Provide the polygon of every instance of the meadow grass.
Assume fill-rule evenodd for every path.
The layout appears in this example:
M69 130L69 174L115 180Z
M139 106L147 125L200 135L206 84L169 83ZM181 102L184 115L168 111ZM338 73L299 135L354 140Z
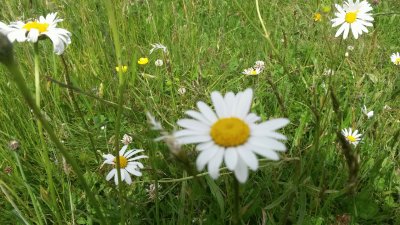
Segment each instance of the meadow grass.
M11 74L2 66L0 80L0 224L230 224L235 216L235 195L233 174L223 168L219 180L214 180L202 171L193 179L197 153L193 146L183 146L190 165L180 162L164 143L153 141L161 135L149 127L145 112L151 112L167 131L177 129L176 121L183 117L186 110L195 108L197 100L210 102L210 91L237 92L250 87L255 91L252 110L264 119L286 117L292 122L281 132L289 138L285 143L288 149L280 161L261 160L259 170L251 173L247 182L239 186L239 200L240 224L400 224L400 155L399 68L390 62L390 54L400 51L399 0L386 0L374 6L374 28L357 40L333 38L337 28L331 28L334 10L322 14L322 21L314 22L313 14L338 1L259 0L260 14L271 40L266 39L257 13L255 1L191 0L172 1L126 0L112 2L104 1L41 0L35 1L3 1L0 20L6 22L37 17L56 11L64 20L60 25L72 33L72 42L61 57L53 54L51 41L39 41L39 55L42 93L41 111L79 170L74 172L48 131L44 133L44 141L40 140L35 116L24 100ZM117 144L125 132L133 137L132 147L145 149L146 158L142 177L133 177L133 184L117 186L104 178L111 167L102 166L102 154L115 153ZM15 43L14 54L27 84L34 96L34 49L31 43ZM363 133L362 141L355 149L341 140L340 129L354 127ZM252 66L256 60L265 60L266 69L256 77L240 74L244 69ZM161 43L168 47L168 55L159 50L149 55L152 43ZM375 112L370 120L360 111L363 104ZM127 73L116 73L115 68L119 64L129 66ZM8 144L16 139L21 145L17 151L10 150ZM147 57L151 60L146 66L137 65L138 57ZM78 175L83 177L95 200L91 199ZM153 66L156 59L164 59L164 66ZM335 72L332 76L323 75L329 68ZM186 88L186 93L180 93L179 88Z

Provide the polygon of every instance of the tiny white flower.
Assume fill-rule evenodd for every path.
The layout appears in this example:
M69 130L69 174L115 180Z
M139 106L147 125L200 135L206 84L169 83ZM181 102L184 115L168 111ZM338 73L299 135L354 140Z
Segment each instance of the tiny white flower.
M345 57L348 57L349 56L349 52L345 52Z
M174 135L180 144L197 144L196 148L200 153L197 158L196 163L197 169L200 171L204 169L206 165L210 176L214 179L219 178L219 169L224 161L228 169L233 172L239 182L244 183L248 178L248 167L255 172L258 168L259 163L256 154L257 154L272 160L279 160L279 156L276 152L282 152L286 151L286 146L279 140L286 140L287 137L275 131L289 124L289 119L283 118L273 119L265 122L259 123L260 119L256 114L249 112L251 107L253 94L252 89L247 89L243 92L235 93L229 92L223 97L220 92L215 91L211 93L211 99L214 106L215 112L206 104L200 100L197 104L199 111L190 110L185 113L192 118L178 120L177 124L184 129L175 132Z
M368 117L368 119L372 117L374 114L374 112L373 111L369 111L369 113L365 105L361 108L361 109L364 114Z
M260 60L259 60L257 61L256 61L254 66L253 67L253 68L257 68L261 70L261 71L265 69L265 62Z
M394 64L399 66L400 64L400 54L398 51L397 53L393 53L391 56L391 60Z
M145 151L141 149L133 149L126 151L128 146L124 145L119 152L120 170L121 177L121 181L125 181L127 184L131 184L132 180L130 174L137 176L142 176L140 169L143 169L143 164L137 161L138 159L148 158L148 156L142 155L137 156L130 158L138 153ZM111 180L114 176L114 181L117 186L118 184L118 180L116 164L117 160L115 156L111 154L102 155L105 160L102 164L110 164L116 166L107 174L106 179L107 181Z
M156 66L160 67L163 66L163 60L159 59L158 58L155 62L155 66Z
M163 45L160 43L154 43L156 44L151 44L152 48L150 51L150 53L151 55L153 51L160 49L165 53L166 53L168 52L167 47Z
M335 13L336 18L331 20L333 24L332 23L332 27L336 27L341 25L337 32L336 31L335 38L343 34L343 39L347 39L350 29L353 35L356 40L363 32L368 33L368 29L365 27L371 27L374 25L371 23L374 19L369 12L373 9L370 4L366 0L362 1L358 0L354 3L353 0L349 0L345 1L343 6L335 4L337 11L339 12Z
M354 46L347 46L347 50L352 51L354 50Z
M182 95L186 93L186 88L184 87L180 87L178 90L178 92Z
M62 54L64 50L71 42L71 33L64 29L57 27L57 23L64 20L57 18L57 13L49 13L46 17L40 16L38 20L30 21L26 23L20 21L14 22L10 24L7 36L11 42L17 41L19 42L23 42L27 41L32 42L37 42L41 37L46 36L51 40L53 44L54 52L58 55Z
M124 134L122 139L121 142L125 145L130 145L128 144L132 143L132 137L126 134Z
M362 134L360 134L359 135L358 130L352 131L352 128L348 128L347 130L346 128L341 131L341 132L343 136L344 136L348 143L353 144L355 146L360 142Z
M392 108L390 106L386 105L382 108L385 110L391 110Z
M242 72L242 74L247 75L257 75L261 73L261 69L259 68L255 68L251 67L246 69Z

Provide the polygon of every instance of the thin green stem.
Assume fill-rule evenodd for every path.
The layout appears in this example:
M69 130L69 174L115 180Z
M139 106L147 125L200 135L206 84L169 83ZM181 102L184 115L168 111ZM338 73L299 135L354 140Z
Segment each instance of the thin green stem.
M54 213L56 217L58 223L61 223L61 215L60 217L55 191L50 160L48 155L48 151L44 138L42 124L40 120L37 120L37 123L40 141L43 151L40 152L44 165L46 171L50 195L52 203L50 208ZM36 105L39 110L41 110L41 96L40 79L40 75L39 46L39 42L34 42L34 64L35 86L35 95Z
M234 194L234 203L233 220L233 224L237 225L240 224L241 219L240 210L240 197L239 182L236 178L235 176L234 178L233 184Z

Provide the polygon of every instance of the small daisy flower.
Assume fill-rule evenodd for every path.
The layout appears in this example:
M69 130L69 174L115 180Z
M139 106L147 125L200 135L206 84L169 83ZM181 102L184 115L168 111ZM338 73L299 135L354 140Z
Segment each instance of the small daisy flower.
M398 51L397 53L393 53L391 56L391 61L396 65L400 65L400 54Z
M57 18L57 13L49 13L46 17L40 16L39 19L40 20L30 21L26 23L19 21L12 23L9 26L11 30L9 31L7 36L11 42L17 41L19 42L23 42L27 41L32 42L37 42L41 38L45 36L49 38L53 43L54 51L57 55L61 55L66 47L71 43L71 33L64 29L56 27L58 23L64 20Z
M261 73L261 69L259 68L255 68L251 67L247 69L245 69L242 73L242 74L247 75L257 75Z
M349 0L344 3L343 7L339 5L335 4L336 8L339 11L335 14L337 18L331 20L333 24L332 23L332 27L336 27L341 25L337 32L336 31L335 37L340 36L343 32L343 39L347 39L350 29L353 35L356 40L363 32L368 33L368 29L365 27L371 27L373 26L371 22L374 20L370 13L367 13L372 10L371 6L368 2L364 0L360 2L360 0L353 2L353 0Z
M369 111L369 113L365 105L361 108L361 109L364 115L365 114L368 118L368 119L372 117L374 114L374 112L373 111Z
M152 52L158 49L160 49L165 53L167 53L168 52L167 47L163 45L160 43L154 43L156 44L151 44L152 48L150 51L150 54L152 54Z
M359 135L358 130L352 131L352 128L348 128L347 130L346 128L341 131L342 135L346 138L347 142L354 145L355 146L360 142L362 134L360 134Z
M163 60L159 59L158 58L155 62L155 66L159 67L163 66Z
M123 66L117 67L119 66L115 67L115 68L118 73L121 69L122 73L126 73L128 69L129 68L125 65Z
M133 149L126 151L128 146L125 144L119 152L120 168L121 177L121 181L125 181L127 184L131 184L132 180L130 174L137 176L142 176L140 169L143 169L143 164L137 161L138 159L148 158L148 156L142 155L137 156L130 158L138 153L145 151L141 149ZM102 164L110 164L116 166L107 174L106 179L107 181L111 180L114 176L114 181L117 186L118 184L118 179L116 165L116 157L111 154L107 154L102 156L105 160Z
M279 160L279 155L275 152L282 152L286 150L286 146L278 140L286 140L287 137L275 131L285 126L290 122L285 118L274 119L261 123L256 123L261 119L255 114L249 112L251 107L253 93L252 89L247 89L243 92L236 93L228 92L224 97L217 91L211 93L211 99L215 108L215 112L206 104L200 100L197 104L199 111L190 110L185 112L192 119L181 119L176 123L185 129L173 133L179 144L197 144L196 148L200 153L196 161L197 170L202 171L206 165L210 176L214 179L219 178L219 169L223 161L228 169L234 172L235 176L239 182L244 183L248 178L248 167L255 172L258 168L258 163L257 154L272 160Z
M149 61L149 59L145 57L141 57L143 58L139 58L138 63L138 64L142 65L146 65Z
M124 145L128 145L133 142L131 141L133 140L132 137L126 134L124 134L122 139L121 141Z
M322 15L321 14L317 12L317 14L316 12L313 16L314 21L316 22L320 22L322 19Z

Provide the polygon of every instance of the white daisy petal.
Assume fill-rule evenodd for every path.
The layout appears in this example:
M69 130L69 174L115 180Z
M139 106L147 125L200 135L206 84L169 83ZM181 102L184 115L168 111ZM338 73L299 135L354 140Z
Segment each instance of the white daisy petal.
M239 157L238 160L238 162L234 171L235 176L237 180L241 183L245 183L247 181L248 177L248 169L245 163Z
M185 128L198 131L208 131L210 129L207 125L200 122L196 120L190 119L180 119L182 120L178 120L177 124L182 127Z
M237 151L241 159L246 163L248 167L254 171L257 170L258 166L258 160L254 153L251 151L250 151L244 147L239 147Z
M234 170L237 164L238 158L237 150L234 148L228 148L225 152L224 156L224 160L225 164L230 171Z
M213 179L217 179L219 176L219 167L221 166L224 156L224 151L223 149L219 149L212 159L208 162L208 171L210 175Z
M196 163L197 169L198 171L202 171L207 163L216 155L219 150L220 149L216 146L212 146L214 147L205 150L200 153L197 158Z
M107 174L106 179L108 181L112 178L113 178L114 175L116 175L116 169L113 169Z
M217 117L216 115L208 105L203 102L199 101L197 104L198 107L200 111L203 115L206 118L213 123L217 121Z
M225 102L222 96L219 92L215 91L211 93L211 99L215 108L217 115L220 118L227 117L228 114L227 111Z

